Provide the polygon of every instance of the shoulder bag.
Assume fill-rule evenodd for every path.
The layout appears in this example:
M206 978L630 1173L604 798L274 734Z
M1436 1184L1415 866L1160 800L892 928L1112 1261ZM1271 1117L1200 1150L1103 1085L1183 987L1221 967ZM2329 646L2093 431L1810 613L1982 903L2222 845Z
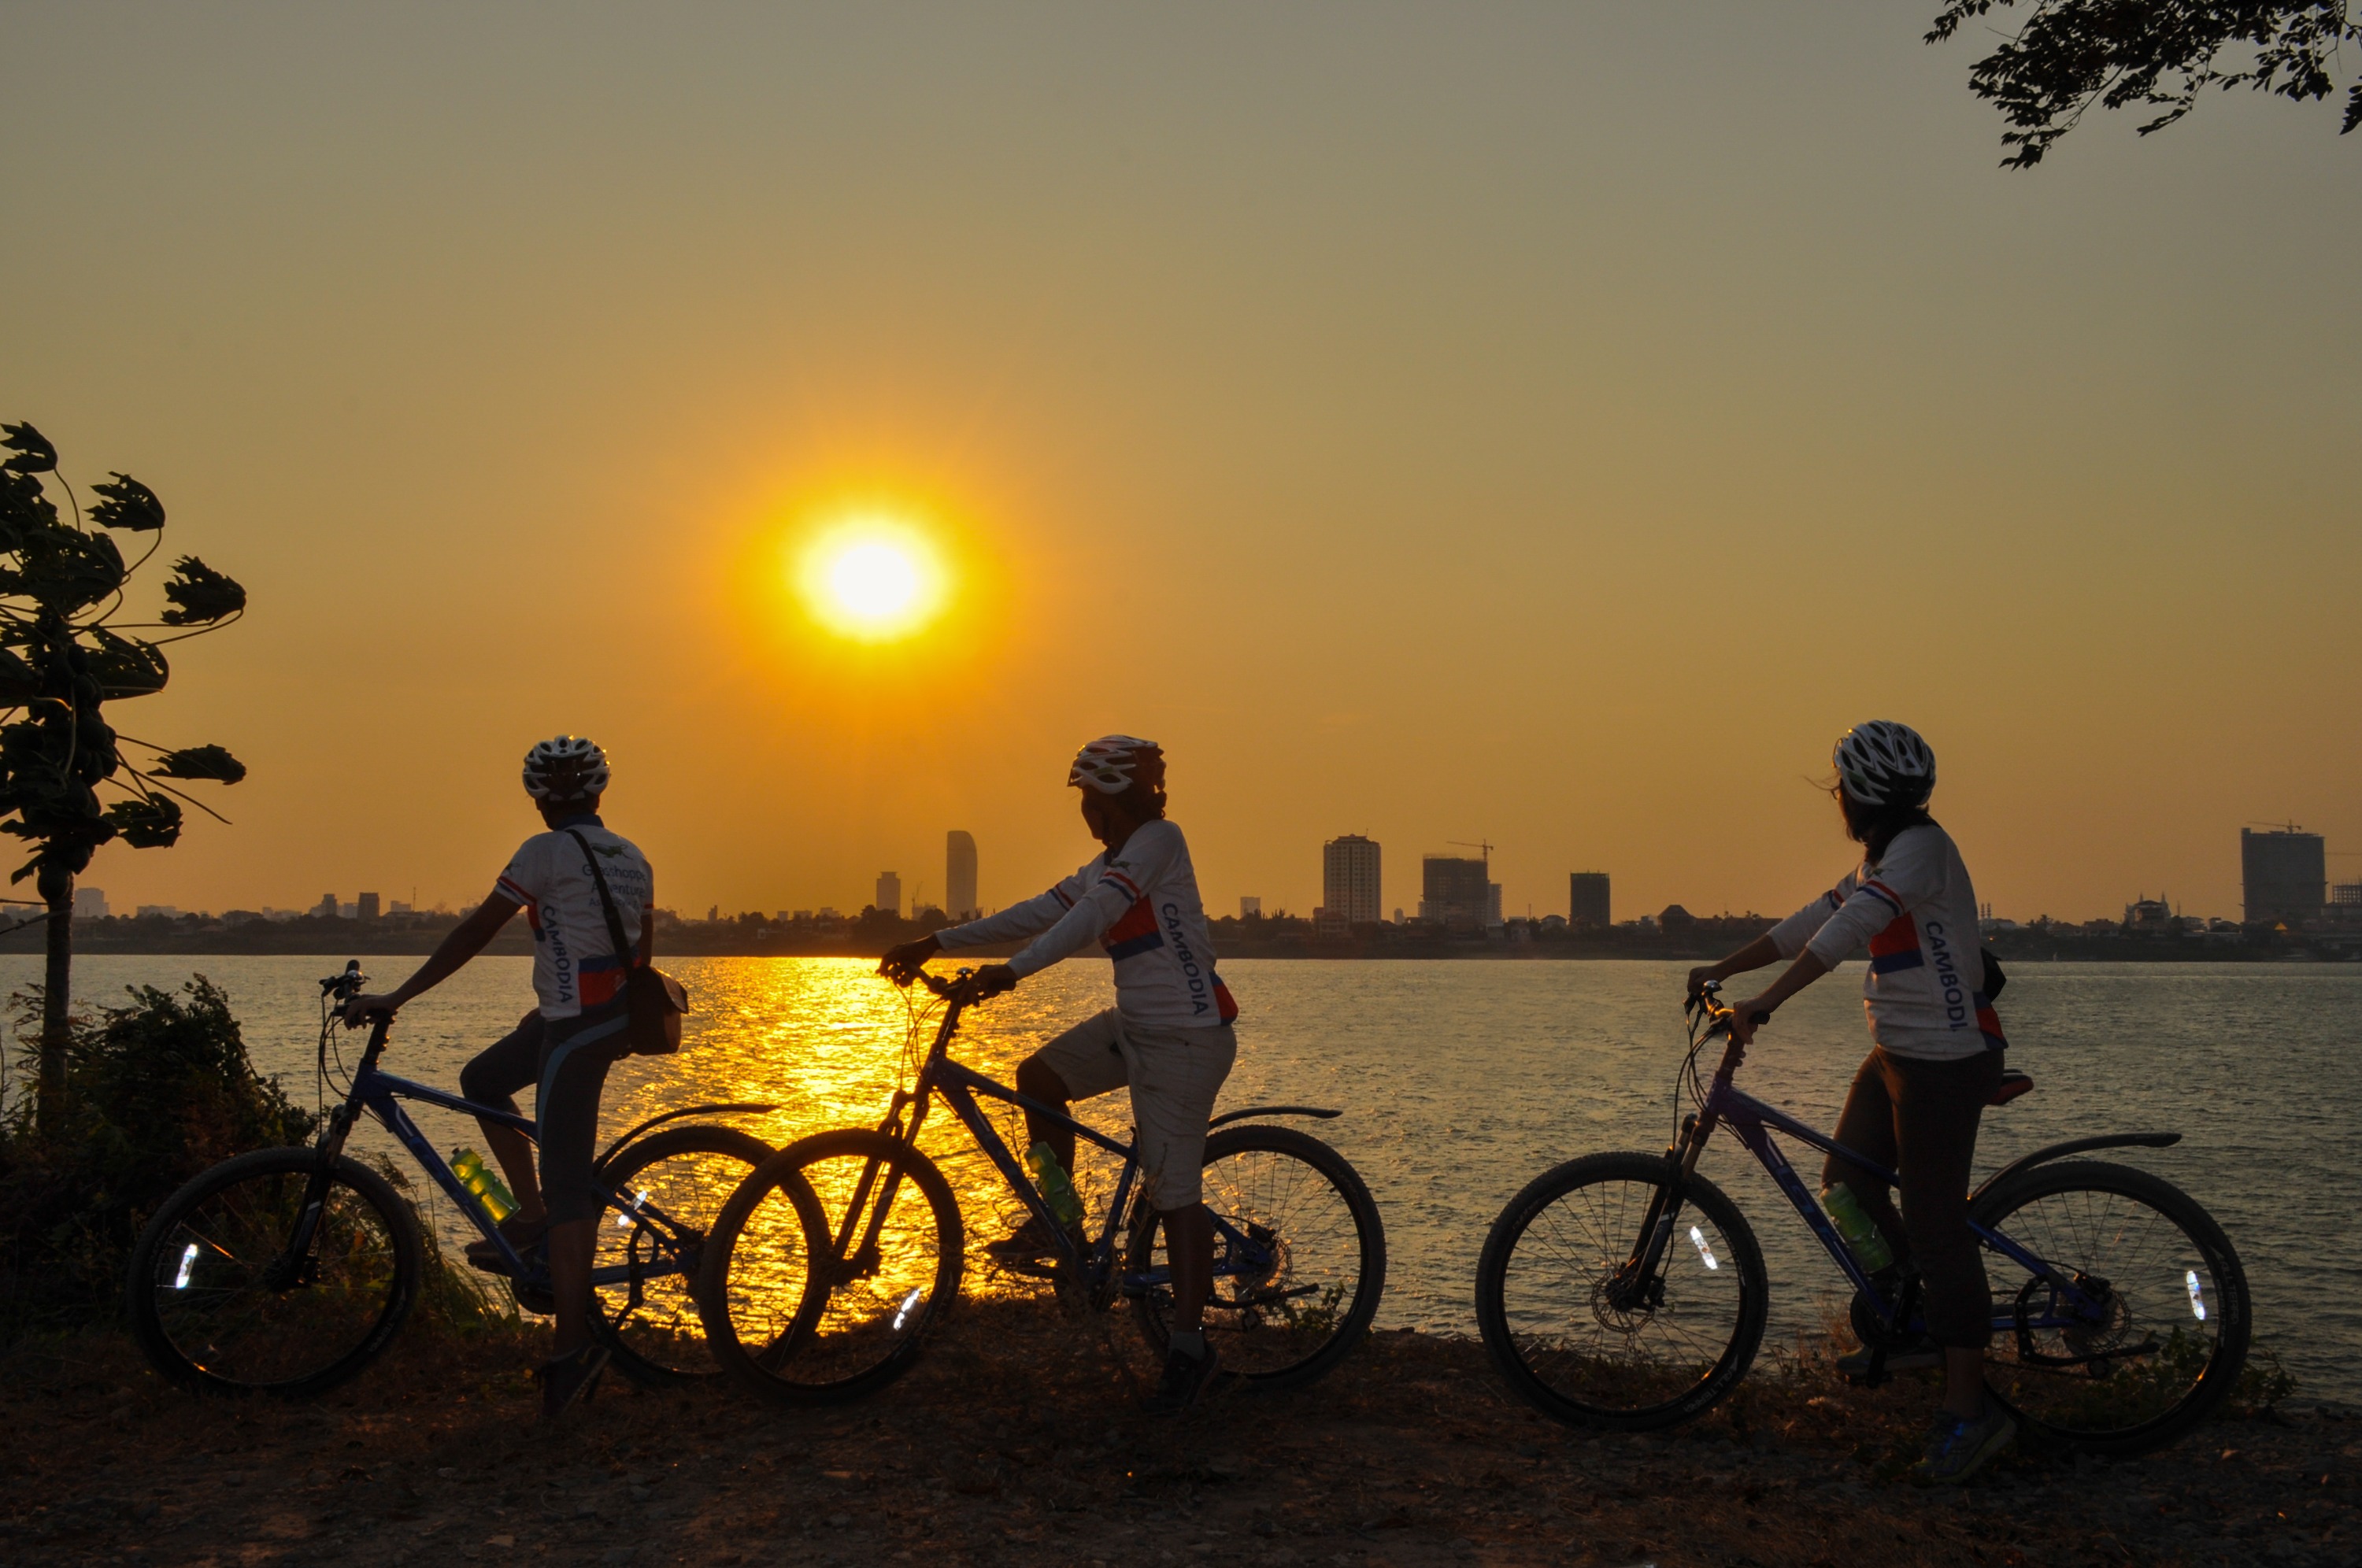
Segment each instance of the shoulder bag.
M652 966L634 964L635 947L627 941L621 918L599 864L598 856L578 830L566 830L582 849L594 879L613 951L624 972L624 996L628 1009L625 1039L632 1055L671 1055L679 1050L688 999L685 987Z

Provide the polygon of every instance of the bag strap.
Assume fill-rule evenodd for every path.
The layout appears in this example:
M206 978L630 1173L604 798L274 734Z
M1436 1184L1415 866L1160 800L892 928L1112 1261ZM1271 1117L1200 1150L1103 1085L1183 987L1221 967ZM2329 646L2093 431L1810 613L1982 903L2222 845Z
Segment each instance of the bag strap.
M564 829L581 848L591 871L603 911L613 950L626 975L635 967L635 952L625 936L624 925L598 862L598 856L578 829Z

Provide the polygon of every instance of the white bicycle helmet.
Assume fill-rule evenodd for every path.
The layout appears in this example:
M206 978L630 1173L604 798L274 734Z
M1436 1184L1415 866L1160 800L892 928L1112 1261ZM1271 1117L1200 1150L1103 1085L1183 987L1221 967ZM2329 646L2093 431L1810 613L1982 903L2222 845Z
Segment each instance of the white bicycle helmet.
M1872 720L1849 729L1835 745L1833 759L1846 794L1860 804L1874 806L1914 798L1924 800L1937 780L1933 752L1916 732L1896 721Z
M1133 787L1135 771L1143 764L1151 764L1149 783L1152 787L1161 781L1162 767L1161 748L1154 742L1121 734L1111 734L1091 741L1082 747L1072 763L1068 782L1069 787L1088 788L1109 796L1121 795Z
M524 788L535 799L560 804L602 794L610 783L608 759L602 748L586 737L563 734L533 745L524 758L522 776Z

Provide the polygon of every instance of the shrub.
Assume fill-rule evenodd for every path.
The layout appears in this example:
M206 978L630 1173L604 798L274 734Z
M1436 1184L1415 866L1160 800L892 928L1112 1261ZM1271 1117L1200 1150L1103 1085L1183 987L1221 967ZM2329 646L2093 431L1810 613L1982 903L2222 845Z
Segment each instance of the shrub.
M37 1127L28 1095L0 1121L0 1337L50 1323L113 1314L127 1254L149 1214L185 1180L220 1160L251 1149L304 1142L314 1130L315 1116L290 1101L277 1081L255 1073L225 993L201 976L174 993L152 987L128 988L131 1004L73 1019L62 1111L53 1127ZM19 1015L38 1021L41 1004L39 995L17 998Z

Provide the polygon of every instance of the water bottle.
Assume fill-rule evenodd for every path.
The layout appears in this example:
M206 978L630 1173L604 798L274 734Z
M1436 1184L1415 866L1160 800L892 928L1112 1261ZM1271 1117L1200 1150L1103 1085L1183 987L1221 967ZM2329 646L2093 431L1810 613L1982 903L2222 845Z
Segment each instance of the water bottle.
M497 1224L517 1209L516 1200L480 1154L470 1147L454 1150L451 1164L453 1174L462 1187L483 1204Z
M1822 1190L1821 1202L1863 1272L1875 1275L1893 1265L1894 1255L1877 1226L1847 1184L1839 1183Z
M1027 1166L1052 1215L1061 1228L1072 1233L1078 1231L1084 1220L1084 1209L1067 1174L1046 1142L1037 1142L1026 1155Z

